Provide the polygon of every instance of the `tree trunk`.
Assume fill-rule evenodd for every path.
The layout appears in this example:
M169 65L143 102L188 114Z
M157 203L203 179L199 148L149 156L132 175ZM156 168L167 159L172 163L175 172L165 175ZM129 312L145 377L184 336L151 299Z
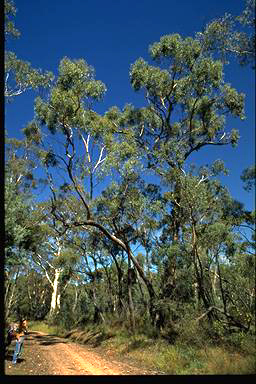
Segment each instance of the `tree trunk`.
M120 316L123 310L123 303L122 298L123 292L122 285L123 275L123 271L120 267L116 258L113 252L110 252L112 256L116 266L118 282L118 294L117 311Z
M178 243L179 241L179 236L180 224L177 218L178 215L175 210L174 212L173 210L173 226L172 237L173 239L172 244L174 245ZM176 266L177 268L176 261L176 257L174 254L174 257L170 261L169 268L170 278L170 282L172 290L174 290L176 285Z
M147 288L149 295L149 311L152 323L153 324L155 324L155 320L156 314L155 307L154 309L156 295L155 292L154 288L150 280L150 279L147 278L142 268L135 258L134 257L129 248L129 252L130 258L132 261L141 278L145 284Z
M72 311L74 315L76 313L76 309L78 301L78 293L76 285L75 287L75 297L74 302L72 307Z
M58 292L59 284L60 272L61 274L62 269L58 268L56 268L54 272L54 279L52 287L52 294L50 312L50 317L51 317L59 312L60 308L60 293Z
M10 281L10 285L8 287L8 292L9 294L9 289L11 290L10 295L9 297L8 293L5 298L6 299L5 306L5 318L8 319L11 309L13 303L13 299L16 286L16 283L20 270L18 266L17 271L14 280L13 285Z
M114 235L109 232L104 226L90 219L90 215L88 212L88 220L87 220L83 223L73 222L74 226L81 226L85 228L87 231L87 226L91 226L99 229L101 232L103 234L114 243L123 249L127 254L129 258L130 258L143 281L147 287L150 298L150 313L154 321L154 315L153 306L154 300L156 296L153 286L151 282L146 276L143 269L137 261L133 256L128 244ZM85 204L86 208L87 206L87 210L89 213L89 207Z
M131 330L134 335L135 329L135 323L134 308L132 296L132 284L131 269L131 265L130 256L128 252L128 266L127 279L128 297L128 303L130 318Z
M224 312L225 316L227 316L227 308L226 297L223 286L222 280L220 267L217 252L216 254L216 259L217 269L219 277L219 283L221 295L223 304Z
M212 286L213 293L215 298L216 298L216 294L217 286L216 288L217 284L217 273L218 269L217 264L215 267L213 279Z
M197 281L198 295L198 297L199 301L201 297L205 309L207 312L208 319L211 323L213 321L214 315L212 311L207 310L211 307L211 303L207 294L204 283L204 277L203 270L197 247L197 236L196 232L195 223L193 219L192 220L192 242L193 262Z
M93 319L94 323L99 323L100 319L103 323L105 322L105 318L104 317L101 309L97 303L96 291L95 282L93 282L92 294L94 307L94 317Z

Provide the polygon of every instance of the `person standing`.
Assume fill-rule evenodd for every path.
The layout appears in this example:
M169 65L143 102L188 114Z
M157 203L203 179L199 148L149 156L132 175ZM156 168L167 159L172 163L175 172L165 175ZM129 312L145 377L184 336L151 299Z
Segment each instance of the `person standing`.
M23 347L25 336L26 333L27 335L27 320L21 320L15 333L14 332L14 336L16 339L16 343L13 357L12 362L14 364L16 364L19 357L21 353L21 350Z

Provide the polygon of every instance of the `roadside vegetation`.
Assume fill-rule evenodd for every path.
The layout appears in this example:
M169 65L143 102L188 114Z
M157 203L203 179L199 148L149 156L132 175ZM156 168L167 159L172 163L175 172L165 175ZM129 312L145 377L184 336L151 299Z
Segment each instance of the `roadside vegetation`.
M221 337L213 342L206 341L206 334L199 333L197 337L189 332L183 332L181 337L173 345L162 338L152 338L144 334L132 335L125 328L118 327L94 326L84 327L84 329L75 329L68 332L60 327L47 325L45 322L31 322L30 329L56 335L67 338L71 341L91 346L102 351L106 354L142 367L154 370L160 374L188 375L219 374L251 374L255 373L255 339L246 334L233 336L224 341Z

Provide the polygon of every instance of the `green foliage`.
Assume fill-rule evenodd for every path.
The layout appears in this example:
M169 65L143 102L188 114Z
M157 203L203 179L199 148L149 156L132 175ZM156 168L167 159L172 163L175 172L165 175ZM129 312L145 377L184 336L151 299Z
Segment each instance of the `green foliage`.
M224 115L229 114L240 118L244 118L244 96L223 81L223 66L220 61L214 59L205 53L203 45L198 39L187 38L183 39L178 34L163 36L159 42L151 45L150 52L152 59L159 63L162 67L152 66L142 59L138 59L131 67L130 75L133 88L137 91L143 89L150 106L142 110L142 115L138 118L141 124L150 129L140 131L138 139L141 144L145 148L148 160L148 166L155 169L157 173L161 174L163 166L172 167L180 167L193 151L197 150L206 145L220 145L229 144L236 145L239 136L236 130L226 132ZM178 119L180 108L183 112L182 117ZM161 169L157 165L161 163ZM163 70L163 66L168 68Z
M101 100L106 90L105 85L101 82L94 79L94 74L92 68L87 64L85 60L76 60L72 61L67 58L63 58L60 63L59 68L59 75L55 85L51 90L50 99L48 102L44 102L39 96L36 100L35 107L38 119L44 124L47 124L50 131L54 132L59 129L61 129L65 135L69 132L67 126L71 128L76 127L76 128L87 129L87 122L93 127L93 115L97 120L97 115L90 111L86 111L86 107L90 107L92 100Z
M14 52L6 51L5 54L5 85L4 94L7 100L10 100L12 97L17 96L30 89L37 89L40 87L48 87L54 77L52 73L48 71L44 73L40 70L33 69L30 63L26 61L17 58ZM16 38L20 36L20 33L16 27L12 19L16 14L16 8L12 0L4 0L5 24L5 38L10 37L14 37Z
M14 52L5 52L5 72L8 77L8 83L6 83L5 92L5 97L10 97L18 95L29 89L36 89L39 87L48 87L50 82L53 80L53 75L50 71L43 74L42 71L38 70L32 68L30 63L19 59L18 60Z
M20 36L20 33L16 27L15 29L15 25L11 18L16 15L16 8L12 0L5 0L4 4L5 26L5 34L6 36L10 36L16 38Z
M28 267L26 276L24 275L20 275L16 282L17 288L17 294L16 303L11 310L19 314L19 315L33 321L34 320L40 320L44 319L47 314L50 303L50 288L45 278L39 273L32 269L28 271Z
M250 64L255 70L255 0L246 0L246 5L244 10L241 15L235 17L235 16L226 13L223 17L218 18L207 24L203 33L198 33L197 37L203 45L206 52L211 52L213 51L221 56L222 60L227 63L228 57L234 55L242 66Z
M34 245L40 237L39 225L36 220L34 220L30 207L31 196L25 191L23 193L18 184L13 181L17 175L17 174L12 162L9 163L10 168L6 169L5 192L5 241L6 263L19 263L23 260L21 256L22 252L33 248Z
M251 166L247 168L242 172L241 179L244 183L244 188L246 191L250 191L255 187L256 171L256 167L255 165L251 165Z

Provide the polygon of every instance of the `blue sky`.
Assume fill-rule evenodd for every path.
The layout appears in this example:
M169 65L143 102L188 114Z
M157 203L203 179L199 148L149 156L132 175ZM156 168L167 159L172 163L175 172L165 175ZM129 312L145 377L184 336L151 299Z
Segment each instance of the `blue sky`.
M244 7L244 0L217 0L209 2L202 0L163 0L159 2L148 0L107 0L72 0L38 0L34 1L26 0L16 0L17 13L15 20L16 26L21 32L20 39L9 41L6 48L14 51L19 58L29 61L33 67L51 71L56 75L59 62L64 56L74 59L84 58L96 70L96 78L104 82L108 89L103 102L97 105L97 111L102 114L111 106L116 105L121 108L128 102L140 107L144 104L142 95L135 93L130 86L129 77L130 66L139 57L149 60L148 49L149 45L159 40L162 35L174 33L180 33L183 37L192 36L214 18L221 16L226 12L236 15L240 14ZM230 147L206 147L191 159L199 164L210 163L216 159L220 158L224 160L227 167L230 171L230 175L222 179L234 197L244 203L251 210L254 201L253 196L243 190L240 178L241 172L255 161L255 114L254 110L255 98L255 72L249 67L241 68L236 62L225 67L225 80L238 90L246 94L246 120L242 121L234 119L228 121L232 128L239 128L241 137L238 148L234 149ZM11 104L6 104L5 126L8 131L9 137L22 137L20 130L33 118L33 101L36 93L30 91L20 96L16 97Z

